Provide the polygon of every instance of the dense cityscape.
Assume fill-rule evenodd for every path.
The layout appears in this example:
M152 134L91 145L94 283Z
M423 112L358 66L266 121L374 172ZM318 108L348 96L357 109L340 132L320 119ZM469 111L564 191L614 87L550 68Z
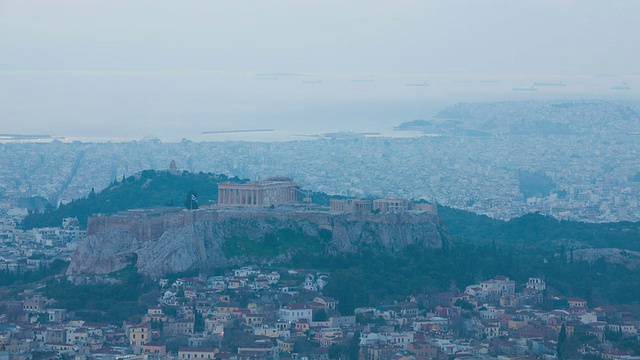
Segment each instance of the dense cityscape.
M420 137L400 138L374 137L350 133L327 134L317 140L265 143L232 142L164 143L156 140L122 143L11 142L0 145L2 168L1 266L6 284L0 306L0 356L10 360L71 359L363 359L408 359L564 358L637 359L640 351L637 345L640 317L636 303L611 303L600 296L600 304L589 304L586 299L561 293L555 276L549 288L544 274L532 271L523 283L501 276L478 278L478 284L454 284L444 291L395 295L366 307L356 306L335 288L338 282L331 272L278 264L218 267L213 273L168 274L151 280L136 273L143 269L129 266L100 276L61 274L81 247L110 262L104 250L86 243L87 232L76 218L66 218L57 226L22 230L20 220L30 212L47 211L108 186L124 186L126 176L154 167L179 178L182 171L215 173L261 180L274 173L294 176L305 189L358 198L385 197L389 200L331 200L331 213L354 212L404 213L409 210L407 199L443 204L506 220L534 211L560 218L590 222L638 220L638 171L640 167L635 143L637 118L629 104L600 103L524 103L463 104L447 109L430 121L419 120L399 126L428 134ZM220 183L218 205L256 207L269 205L261 201L299 201L295 184L287 177L246 183ZM504 120L524 107L532 108L528 134L515 134L522 127ZM535 114L557 105L581 121L561 121L566 115L541 114L546 124L536 128ZM565 253L564 246L551 261L574 265L574 250ZM629 257L626 271L634 271L636 251L616 250L617 256ZM288 186L287 194L257 195L278 184ZM127 217L156 216L152 210L128 212ZM112 293L102 299L93 298L101 286ZM413 205L414 209L438 212L430 205ZM274 212L284 217L291 210L285 206ZM71 287L79 292L76 300L68 298ZM203 214L217 208L203 203ZM239 197L229 197L240 189L248 189ZM604 265L591 260L590 270ZM122 224L123 218L114 217L113 224ZM158 241L138 236L136 241ZM296 211L310 212L300 204ZM248 243L235 240L238 247Z
M435 120L437 126L421 129L428 135L406 138L373 137L347 133L330 134L315 140L264 143L256 142L192 142L186 139L179 143L162 143L158 139L123 143L68 143L57 141L46 143L0 143L0 210L4 214L16 214L18 218L26 213L23 199L38 196L49 200L53 206L87 195L92 188L101 189L113 181L146 169L167 169L170 162L175 160L179 169L194 172L209 172L254 179L282 174L297 179L303 188L333 194L360 197L393 197L425 200L503 219L510 219L531 212L538 212L559 218L592 222L639 221L640 159L637 148L639 111L637 103L585 102L532 102L463 104L443 110ZM548 189L524 195L519 175L523 172L543 174L553 183Z
M221 275L162 278L158 279L136 315L137 321L118 324L92 321L90 312L76 313L59 305L55 298L45 296L40 289L23 290L14 299L1 302L3 313L0 318L2 354L17 359L196 359L331 359L344 358L373 360L384 359L415 359L555 358L562 350L568 358L578 355L609 359L637 359L620 345L638 337L640 319L635 308L608 306L590 307L586 300L580 298L548 297L544 278L532 276L527 283L519 284L502 275L467 287L434 294L415 294L402 301L391 301L368 307L358 307L347 313L341 311L340 300L323 295L323 289L331 280L331 275L310 270L243 267L232 269ZM580 341L571 335L580 333Z
M640 46L640 1L556 0L484 1L473 0L347 1L336 0L150 1L0 0L0 360L640 360Z

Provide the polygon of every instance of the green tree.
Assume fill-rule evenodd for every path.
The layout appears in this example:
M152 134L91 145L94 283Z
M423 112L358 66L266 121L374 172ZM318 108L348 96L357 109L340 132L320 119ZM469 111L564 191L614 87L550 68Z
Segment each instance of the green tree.
M194 304L193 308L194 316L195 316L194 323L194 332L198 333L204 331L205 325L204 319L201 313L197 311L197 310Z
M355 331L354 335L349 344L349 359L352 360L357 360L359 359L360 349L360 331Z
M563 324L559 335L557 347L557 355L558 359L563 359L563 355L562 351L563 349L563 345L567 338L567 336L565 324Z
M326 312L324 309L320 309L313 314L313 321L320 322L329 320Z
M333 343L329 349L328 354L329 359L340 359L341 351L341 349L338 345L334 344Z
M455 306L459 306L461 308L465 310L472 310L474 309L473 305L466 301L462 299L458 299L454 304Z

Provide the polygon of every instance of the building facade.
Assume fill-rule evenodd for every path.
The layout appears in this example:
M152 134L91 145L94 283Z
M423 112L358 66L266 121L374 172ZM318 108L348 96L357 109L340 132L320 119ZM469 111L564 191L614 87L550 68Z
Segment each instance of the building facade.
M226 182L218 184L218 206L226 206L259 207L298 202L298 191L297 184L288 178L271 178L264 181L253 181L245 183L238 183Z

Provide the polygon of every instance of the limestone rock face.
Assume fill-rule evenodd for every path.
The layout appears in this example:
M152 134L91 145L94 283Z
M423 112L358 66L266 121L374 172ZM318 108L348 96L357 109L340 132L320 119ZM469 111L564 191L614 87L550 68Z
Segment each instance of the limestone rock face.
M393 251L401 250L412 244L418 244L430 248L441 248L444 242L450 241L449 237L444 239L440 231L440 224L437 217L421 213L416 214L408 213L400 214L370 215L358 218L343 215L333 216L332 230L333 234L331 250L356 252L364 246L378 246Z
M204 223L198 223L190 226L168 229L158 240L145 242L136 252L138 256L137 266L140 271L152 277L157 278L168 272L182 272L197 267L201 264L206 263L208 257L204 245L207 237L198 233L198 229L203 227ZM223 259L222 253L218 250L215 255L212 251L212 257Z
M135 251L140 247L140 243L136 240L128 230L123 228L111 228L94 235L88 236L72 255L70 264L67 270L67 275L94 275L107 274L111 272L120 270L124 268L135 261Z
M71 276L88 276L103 275L123 268L130 264L135 264L141 273L156 278L170 272L180 272L195 268L209 269L214 267L252 263L281 262L287 260L296 249L270 257L258 256L254 254L237 254L230 258L225 257L223 246L228 239L243 239L247 241L264 242L267 235L286 230L320 243L325 253L356 252L365 248L372 248L398 252L410 244L436 249L451 241L446 230L442 228L438 216L426 213L374 214L366 215L332 214L325 212L292 212L261 210L251 211L223 211L207 209L197 211L172 213L150 219L135 217L125 221L121 217L112 222L108 219L99 219L100 224L107 224L94 231L75 252L67 272Z

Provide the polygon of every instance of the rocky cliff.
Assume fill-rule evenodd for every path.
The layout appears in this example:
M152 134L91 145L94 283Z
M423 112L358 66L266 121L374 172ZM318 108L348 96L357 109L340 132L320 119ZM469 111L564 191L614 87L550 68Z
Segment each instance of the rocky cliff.
M364 248L386 249L390 251L398 251L413 243L435 249L450 241L447 231L443 229L437 216L427 213L374 214L366 215L333 214L326 212L301 211L255 210L251 211L206 209L202 210L164 213L150 212L148 216L138 213L134 215L125 213L109 217L98 217L89 221L93 225L86 240L73 255L67 274L71 276L90 276L107 274L133 264L137 266L139 272L155 278L170 272L178 272L196 268L200 269L248 263L286 260L296 251L324 253L356 252Z

